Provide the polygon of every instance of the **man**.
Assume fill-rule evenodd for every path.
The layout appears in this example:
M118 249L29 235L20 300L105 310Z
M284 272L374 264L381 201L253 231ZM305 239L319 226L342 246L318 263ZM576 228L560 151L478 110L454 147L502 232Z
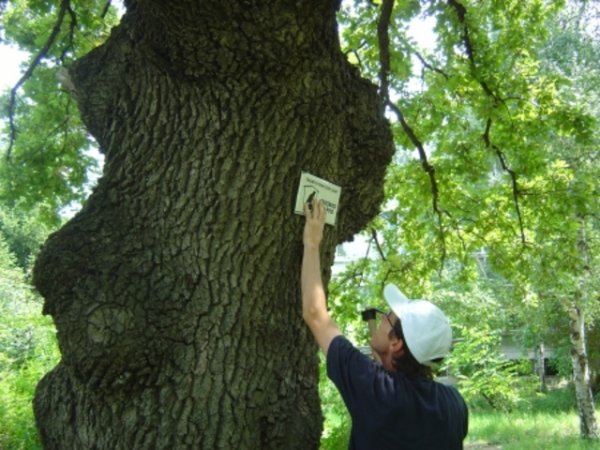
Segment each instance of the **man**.
M460 450L468 429L468 412L465 402L455 389L433 381L431 364L447 355L450 349L452 337L449 321L437 307L426 301L408 301L394 285L388 285L383 293L392 311L388 314L375 310L367 311L364 318L368 320L372 333L370 344L380 363L364 355L342 336L336 323L331 319L327 310L325 292L321 277L319 247L322 239L326 212L322 201L315 200L305 206L306 220L303 239L304 245L301 278L303 317L327 359L327 374L338 388L352 418L350 449L365 450L408 449L413 450Z

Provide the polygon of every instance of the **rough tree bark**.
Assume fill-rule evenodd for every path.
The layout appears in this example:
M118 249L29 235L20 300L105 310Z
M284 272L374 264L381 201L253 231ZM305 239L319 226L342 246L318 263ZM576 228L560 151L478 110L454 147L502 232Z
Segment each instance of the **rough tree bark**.
M330 267L336 244L351 237L375 215L382 197L383 176L394 147L386 121L379 113L376 88L361 78L340 53L335 16L336 0L198 1L131 0L127 2L127 12L107 42L68 69L82 116L106 156L103 176L82 211L48 240L35 265L34 283L45 298L44 311L55 320L62 359L39 383L34 403L36 420L45 449L318 449L321 419L317 389L317 349L302 321L298 288L303 218L291 214L300 174L303 169L342 185L341 209L336 228L327 227L323 267Z

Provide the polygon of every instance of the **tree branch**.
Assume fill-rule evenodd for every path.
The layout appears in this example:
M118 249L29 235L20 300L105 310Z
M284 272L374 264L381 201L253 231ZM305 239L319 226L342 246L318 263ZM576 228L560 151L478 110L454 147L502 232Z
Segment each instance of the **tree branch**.
M361 40L360 45L359 43L358 47L349 49L343 53L347 58L349 54L353 54L357 59L359 67L363 67L362 59L361 59L359 51L364 47L368 45L368 42L365 40Z
M438 218L439 229L439 233L442 255L442 267L443 267L447 253L445 242L445 234L443 218L443 214L450 215L447 211L440 209L439 204L439 192L437 180L435 174L435 168L429 162L423 145L407 122L398 106L388 100L387 105L396 115L404 131L418 151L422 167L429 177L431 186L432 196L432 206L434 211Z
M394 0L383 0L381 7L381 12L377 29L379 48L379 55L380 69L379 73L381 105L380 110L381 114L384 114L386 105L389 100L389 81L390 63L389 40L389 28L390 20L394 5Z
M16 97L18 89L32 76L34 70L40 63L42 59L46 57L61 29L66 12L71 9L70 4L70 0L61 0L61 3L56 22L45 44L35 57L25 72L15 85L11 90L8 108L10 136L9 137L9 145L6 154L6 159L10 160L12 151L16 138L15 113Z
M483 90L489 97L493 98L496 104L502 102L501 98L494 93L484 80L480 79L477 75L477 67L473 43L470 37L470 31L466 21L466 16L467 12L466 7L456 0L448 0L448 4L456 11L459 21L463 28L463 33L462 40L473 72L473 76L480 85Z
M514 202L520 228L521 240L524 245L526 244L526 240L522 215L520 209L519 197L520 191L518 185L516 172L508 167L504 153L495 145L491 142L490 135L492 120L488 118L485 131L483 137L486 147L493 150L499 160L504 171L505 171L510 175L512 184L513 200Z
M503 99L494 93L484 80L480 79L477 74L477 66L475 58L474 47L470 37L469 28L466 21L466 7L456 0L448 0L448 4L456 11L459 21L463 27L463 41L475 80L479 83L482 89L488 97L492 98L495 106L504 103ZM508 167L504 153L495 145L491 142L490 133L492 122L491 118L488 118L485 131L483 137L487 148L492 149L495 153L500 162L503 169L510 175L512 183L513 199L518 218L522 243L526 244L522 214L521 215L519 200L519 190L516 173Z
M399 268L397 269L389 269L391 268L386 269L385 274L381 282L381 289L383 292L383 290L389 279L393 274L403 274L407 271L410 270L413 265L412 261L408 261Z
M449 79L449 75L445 73L445 72L438 68L433 66L427 62L424 58L418 51L414 51L414 53L420 61L423 66L428 69L440 74L447 80Z
M403 115L398 107L389 100L389 81L390 63L389 40L389 29L390 21L394 5L394 0L383 0L381 7L381 12L378 23L378 32L379 54L380 69L379 73L381 105L381 114L385 113L386 106L390 107L397 117L403 129L418 150L423 168L429 176L430 180L433 197L433 208L438 217L439 231L439 235L442 255L441 260L441 267L443 268L447 253L445 242L445 234L442 213L438 205L439 195L437 183L435 176L435 168L428 162L426 153L422 144L405 120ZM378 241L375 239L376 243L379 249Z
M371 227L371 234L372 238L375 243L378 252L383 262L387 260L380 244L377 236L377 232L375 228Z
M111 0L107 0L107 1L101 13L101 18L105 18L108 12L112 2Z
M68 38L68 43L65 47L59 58L64 65L64 60L68 51L74 47L73 43L74 41L74 36L75 30L77 26L77 17L70 4L70 2L66 2L68 3L67 11L70 17L69 29Z

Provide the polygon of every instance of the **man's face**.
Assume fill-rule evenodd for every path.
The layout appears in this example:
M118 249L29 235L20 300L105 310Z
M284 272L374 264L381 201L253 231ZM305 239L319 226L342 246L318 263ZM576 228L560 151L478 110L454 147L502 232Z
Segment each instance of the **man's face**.
M393 328L393 324L396 322L397 318L393 312L385 313L378 311L372 324L370 323L371 336L370 345L375 352L379 354L380 357L390 352L390 348L392 341L390 338L390 333Z

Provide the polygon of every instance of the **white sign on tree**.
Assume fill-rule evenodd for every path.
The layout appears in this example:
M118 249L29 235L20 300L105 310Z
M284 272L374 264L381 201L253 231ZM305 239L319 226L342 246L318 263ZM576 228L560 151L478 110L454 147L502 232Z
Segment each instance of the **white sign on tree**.
M326 211L326 224L335 225L336 221L337 213L341 191L341 187L321 178L306 172L302 172L301 176L296 200L295 209L296 214L304 215L304 203L312 201L315 197L323 201Z

